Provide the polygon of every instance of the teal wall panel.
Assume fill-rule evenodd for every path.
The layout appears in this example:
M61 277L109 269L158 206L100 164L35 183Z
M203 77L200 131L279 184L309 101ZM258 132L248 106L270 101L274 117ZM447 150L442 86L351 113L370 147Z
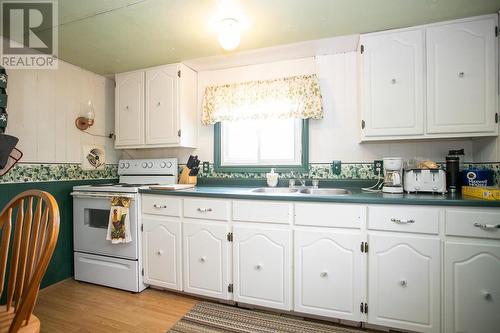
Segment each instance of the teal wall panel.
M24 191L31 189L36 189L46 191L52 194L57 201L60 211L60 230L56 248L46 273L42 282L42 288L65 279L69 277L73 276L73 200L70 194L72 191L73 186L109 182L113 180L105 179L107 180L85 180L63 181L40 182L24 183L12 183L0 184L0 209L3 209L9 200L10 200L16 195Z

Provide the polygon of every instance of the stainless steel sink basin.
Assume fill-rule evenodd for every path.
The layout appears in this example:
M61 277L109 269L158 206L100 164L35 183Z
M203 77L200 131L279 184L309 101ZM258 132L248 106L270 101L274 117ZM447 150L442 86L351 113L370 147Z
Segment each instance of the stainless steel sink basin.
M299 189L295 188L277 187L271 188L273 187L265 187L261 188L257 188L250 191L255 193L282 194L286 194L297 193Z
M335 188L305 188L300 191L300 193L312 195L334 196L340 196L349 195L352 193L351 192L345 189Z

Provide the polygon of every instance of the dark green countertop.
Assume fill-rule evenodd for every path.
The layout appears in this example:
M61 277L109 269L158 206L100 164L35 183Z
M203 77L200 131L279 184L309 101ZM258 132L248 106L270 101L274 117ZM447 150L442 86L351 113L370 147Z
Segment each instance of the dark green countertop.
M256 187L213 186L197 186L196 188L185 190L174 191L142 189L139 191L142 193L185 196L242 199L265 200L297 201L306 202L324 202L347 203L382 204L421 205L448 206L487 207L500 207L500 201L492 201L470 198L465 198L458 194L448 194L444 195L438 194L396 194L374 193L363 192L358 188L350 188L344 187L353 193L345 196L326 196L302 194L279 194L257 193L250 191Z

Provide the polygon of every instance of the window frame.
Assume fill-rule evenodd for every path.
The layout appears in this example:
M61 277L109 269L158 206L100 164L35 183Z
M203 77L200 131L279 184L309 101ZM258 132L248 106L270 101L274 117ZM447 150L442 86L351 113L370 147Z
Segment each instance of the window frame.
M295 165L235 165L225 166L221 165L222 154L221 129L221 123L217 122L214 126L214 172L231 173L236 173L255 172L253 173L269 172L271 168L274 168L276 172L308 172L309 168L309 119L303 119L301 129L301 164Z

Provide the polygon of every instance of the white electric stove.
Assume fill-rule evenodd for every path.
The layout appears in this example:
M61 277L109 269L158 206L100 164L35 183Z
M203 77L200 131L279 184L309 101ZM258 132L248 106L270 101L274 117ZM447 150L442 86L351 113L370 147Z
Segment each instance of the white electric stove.
M78 186L74 186L72 194L73 198L74 250L75 279L78 280L136 292L140 292L147 287L143 283L142 249L140 228L141 224L141 202L139 192L140 188L155 184L177 184L178 168L177 159L166 159L128 160L120 160L118 167L119 183L114 183ZM111 204L110 199L116 196L131 198L129 212L132 241L128 243L113 244L106 239L107 229Z

